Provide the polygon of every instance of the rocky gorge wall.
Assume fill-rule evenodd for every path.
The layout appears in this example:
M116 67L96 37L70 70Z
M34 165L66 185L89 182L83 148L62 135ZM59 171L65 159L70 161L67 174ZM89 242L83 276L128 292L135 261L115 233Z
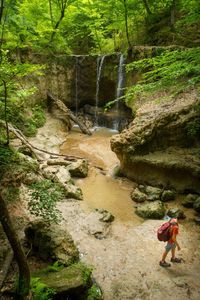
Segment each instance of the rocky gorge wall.
M32 82L38 89L33 99L46 100L48 90L65 103L72 110L77 112L81 110L83 114L90 116L94 119L96 114L99 113L99 126L113 127L117 118L122 119L125 126L132 118L132 114L131 109L126 106L121 100L118 105L114 105L109 112L109 114L104 112L104 107L108 102L112 101L123 94L123 88L134 84L138 79L140 74L133 72L125 74L125 64L142 58L154 56L167 48L162 47L134 47L131 52L126 54L116 53L98 56L99 55L70 55L60 54L42 55L34 53L25 48L22 53L13 55L22 62L29 62L45 65L44 76L29 76L27 82L29 86ZM115 113L116 111L120 112L120 117ZM99 112L96 107L100 108Z
M179 191L194 191L200 193L200 188L199 184L200 176L200 152L199 154L200 139L199 132L193 135L190 130L199 122L200 116L198 108L200 104L197 93L193 91L193 93L188 95L175 101L166 103L161 105L154 105L138 110L136 117L129 127L120 134L114 136L111 140L111 148L117 155L120 161L122 174L140 183L149 184L156 186L176 188Z

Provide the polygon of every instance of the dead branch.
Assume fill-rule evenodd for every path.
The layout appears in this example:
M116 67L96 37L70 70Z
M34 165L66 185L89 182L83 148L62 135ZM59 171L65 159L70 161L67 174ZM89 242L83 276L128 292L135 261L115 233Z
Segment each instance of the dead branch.
M90 135L92 135L91 131L79 120L78 120L67 106L60 100L56 98L48 91L47 94L47 96L49 100L54 102L60 110L62 110L71 120L77 124L83 133Z
M41 149L31 144L19 129L15 128L12 124L8 123L8 127L9 131L10 131L18 138L22 141L22 143L26 145L32 152L35 156L38 161L40 161L41 160L38 155L35 151L36 150L40 152L42 152L51 155L59 157L63 157L68 160L73 161L77 159L83 159L82 157L70 156L59 154L58 154ZM0 120L0 126L1 124L4 128L5 126L5 124L3 120Z

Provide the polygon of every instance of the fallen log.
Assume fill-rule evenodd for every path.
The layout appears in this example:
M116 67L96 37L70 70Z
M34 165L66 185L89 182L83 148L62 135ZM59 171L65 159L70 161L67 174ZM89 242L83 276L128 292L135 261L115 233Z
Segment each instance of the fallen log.
M82 159L82 157L78 157L70 155L71 156L60 154L58 154L41 149L31 144L19 129L15 128L12 124L8 123L8 127L9 131L13 133L17 138L21 140L21 142L29 148L34 155L37 160L40 161L40 157L38 155L35 151L36 150L40 152L44 153L58 157L62 157L66 159L66 160L73 161L78 159ZM0 126L1 124L4 128L6 126L4 121L2 120L0 120Z
M64 112L71 120L77 124L83 133L90 135L92 135L91 131L79 120L77 118L71 111L62 101L56 98L48 91L47 93L47 97L49 100L54 102L58 108Z

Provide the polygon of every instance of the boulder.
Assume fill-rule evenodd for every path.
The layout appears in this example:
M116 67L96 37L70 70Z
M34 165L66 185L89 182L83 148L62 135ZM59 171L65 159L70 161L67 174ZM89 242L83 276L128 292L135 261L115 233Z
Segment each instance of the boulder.
M182 204L184 207L191 208L193 207L195 201L198 197L198 195L194 194L188 194L184 200L183 199Z
M184 213L181 209L177 208L172 208L167 211L167 215L172 218L185 219L186 217Z
M166 190L164 191L163 192L161 197L161 201L165 202L170 201L175 199L175 197L176 193L174 191L170 190Z
M131 195L131 199L136 202L141 203L139 202L143 202L147 200L147 195L139 190L140 189L136 188L132 191Z
M147 200L150 201L160 200L160 198L162 191L160 188L155 187L151 186L147 186L145 191L147 196Z
M66 266L71 264L79 259L79 253L72 239L70 234L66 231L62 230L58 225L50 225L42 221L38 221L32 222L25 228L25 235L27 239L31 244L33 248L33 250L39 257L45 261L51 260L53 261L57 261Z
M78 177L83 178L87 177L88 171L88 161L84 160L80 160L82 159L75 161L77 162L71 163L68 167L68 169L72 177Z
M82 190L78 187L71 183L66 183L68 184L63 184L64 190L65 190L65 194L66 198L71 198L79 200L83 200L83 195Z
M142 204L136 208L136 214L140 216L140 217L152 219L161 219L164 217L166 209L165 208L164 204L160 201L154 201L149 203L149 202Z
M110 223L114 221L114 217L111 213L106 210L102 209L96 209L94 210L100 214L99 221L107 223Z
M71 181L71 177L68 169L64 166L60 166L58 172L57 171L56 175L58 179L61 183L67 183Z
M195 201L193 206L195 210L196 211L200 213L200 197L198 197Z
M51 267L37 271L32 274L33 279L33 283L36 281L36 286L38 280L45 285L47 289L52 289L54 293L54 299L82 299L83 294L87 295L88 288L92 287L91 270L84 265L79 263L67 267L61 268L58 267L56 270L52 269ZM34 280L35 277L35 281Z

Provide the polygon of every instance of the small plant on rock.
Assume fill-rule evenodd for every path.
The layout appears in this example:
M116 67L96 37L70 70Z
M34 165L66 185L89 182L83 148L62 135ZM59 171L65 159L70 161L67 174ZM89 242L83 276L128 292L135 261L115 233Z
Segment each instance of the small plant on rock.
M42 217L45 221L49 222L52 221L56 223L58 223L61 219L61 214L59 210L56 207L57 202L63 199L64 197L64 190L59 184L51 182L51 181L46 179L39 182L31 184L30 187L32 191L31 194L31 198L28 205L29 209L31 213L38 217Z

